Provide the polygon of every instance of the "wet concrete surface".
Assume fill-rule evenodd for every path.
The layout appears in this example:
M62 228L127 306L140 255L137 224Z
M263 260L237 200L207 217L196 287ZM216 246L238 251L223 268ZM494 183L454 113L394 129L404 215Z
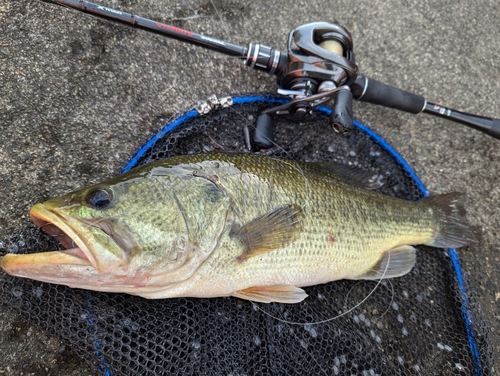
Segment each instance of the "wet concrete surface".
M115 175L135 150L155 132L164 120L189 108L212 94L223 95L250 92L272 92L276 90L275 78L246 68L237 60L173 40L97 19L78 12L35 0L5 0L0 3L0 215L0 235L10 234L28 223L28 209L35 203ZM315 21L337 21L352 33L357 61L361 72L370 77L425 96L427 100L453 108L487 116L500 117L500 5L496 0L454 1L429 0L396 2L372 1L299 1L295 2L229 1L103 0L102 4L242 45L252 41L283 49L289 32L298 25ZM432 193L455 191L465 192L471 221L482 228L485 242L460 253L464 269L475 278L482 309L491 326L490 344L498 365L500 350L500 232L500 186L498 170L500 166L500 141L461 125L427 115L416 116L367 104L355 103L355 116L384 137L411 165ZM7 307L0 308L0 373L8 375L87 375L96 371L88 368L67 347L8 311Z

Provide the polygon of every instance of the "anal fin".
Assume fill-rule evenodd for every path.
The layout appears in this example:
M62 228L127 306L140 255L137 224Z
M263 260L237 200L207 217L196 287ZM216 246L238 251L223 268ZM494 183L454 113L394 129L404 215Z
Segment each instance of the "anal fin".
M289 285L278 285L274 286L255 286L242 290L234 292L232 296L251 301L263 303L279 302L280 303L292 304L300 302L308 296L303 289Z
M399 277L409 273L415 264L416 258L416 249L413 247L408 245L404 245L385 251L381 258L370 271L354 279L369 280L377 280L383 278L390 278Z

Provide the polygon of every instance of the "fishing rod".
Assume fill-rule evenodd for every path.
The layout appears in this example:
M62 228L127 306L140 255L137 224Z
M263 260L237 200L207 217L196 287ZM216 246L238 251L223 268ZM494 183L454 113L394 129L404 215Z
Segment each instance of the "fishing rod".
M272 116L287 114L303 115L309 113L317 106L332 101L331 125L336 132L347 132L353 128L352 105L353 99L396 109L414 114L424 113L449 119L483 132L500 140L500 119L485 117L454 110L429 102L422 96L377 81L360 74L354 58L352 37L346 29L335 23L317 22L299 26L290 33L286 52L265 45L250 43L247 48L125 12L83 0L41 0L43 1L73 8L83 12L196 45L221 53L241 59L248 66L277 76L278 93L292 98L287 102L266 110L258 117L252 142L259 147L268 148L273 145L273 133Z

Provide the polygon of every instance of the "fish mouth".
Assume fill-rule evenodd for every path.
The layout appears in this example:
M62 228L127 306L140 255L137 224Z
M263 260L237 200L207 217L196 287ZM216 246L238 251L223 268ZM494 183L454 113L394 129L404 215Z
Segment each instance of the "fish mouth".
M0 260L0 265L5 272L14 276L25 277L47 282L58 283L67 282L69 275L73 276L79 274L83 275L87 271L100 272L104 270L102 261L94 254L100 250L92 243L93 237L89 233L88 225L56 211L42 204L36 204L30 211L30 217L34 224L47 234L56 238L65 249L61 250L27 254L7 254Z
M65 250L38 253L41 255L54 256L58 256L57 261L63 263L82 265L82 261L85 265L92 266L97 269L98 265L96 259L83 239L69 224L66 218L54 211L49 210L42 204L36 204L30 211L30 217L34 224L42 231L48 235L56 238L65 249Z

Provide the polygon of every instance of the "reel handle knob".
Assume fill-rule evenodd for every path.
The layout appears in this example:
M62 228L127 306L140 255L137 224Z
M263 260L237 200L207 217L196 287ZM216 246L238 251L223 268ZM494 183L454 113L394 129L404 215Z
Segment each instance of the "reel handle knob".
M344 133L348 132L352 130L354 126L353 124L352 107L353 96L350 90L346 88L335 93L334 102L335 100L330 119L332 128L338 133Z
M270 114L262 114L258 116L255 130L253 134L253 144L259 148L268 149L274 146L274 128Z

